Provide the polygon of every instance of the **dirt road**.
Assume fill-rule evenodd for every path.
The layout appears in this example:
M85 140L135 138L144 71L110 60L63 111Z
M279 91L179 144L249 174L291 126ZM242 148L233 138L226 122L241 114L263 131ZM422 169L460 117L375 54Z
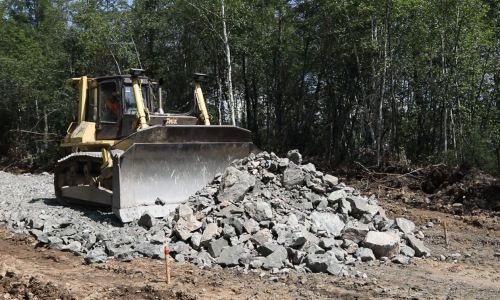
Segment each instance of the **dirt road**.
M386 207L393 216L403 214L420 225L433 221L435 225L424 232L426 244L433 250L433 257L443 255L448 258L444 261L414 258L411 265L403 266L390 263L375 262L371 265L361 264L355 268L366 273L368 278L343 278L319 274L302 274L293 272L286 274L252 273L244 274L228 269L201 269L188 263L173 263L171 286L164 283L164 266L161 260L139 259L129 263L112 261L104 264L85 265L82 258L71 254L37 246L31 237L12 234L4 228L0 228L0 299L119 299L311 299L360 299L383 298L414 299L498 299L500 294L500 257L494 255L500 248L500 236L496 219L484 216L482 222L490 226L470 225L453 215L403 207L387 203ZM446 249L441 221L448 223L450 245Z

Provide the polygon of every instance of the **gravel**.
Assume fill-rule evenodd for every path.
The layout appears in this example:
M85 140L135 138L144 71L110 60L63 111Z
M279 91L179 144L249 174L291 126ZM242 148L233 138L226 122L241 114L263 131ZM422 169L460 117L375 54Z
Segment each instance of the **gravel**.
M301 165L302 157L298 151L290 151L287 158L281 158L272 153L263 152L234 162L223 173L216 176L213 181L188 199L166 218L156 219L144 214L138 221L123 224L110 212L87 208L62 206L53 196L53 176L47 173L16 175L0 171L0 224L4 223L15 232L33 235L41 244L83 256L87 263L97 263L112 259L127 261L140 257L160 259L164 257L163 245L168 245L175 260L192 262L202 267L216 266L261 269L275 271L293 269L300 272L322 272L340 276L348 274L347 269L351 270L354 263L370 262L378 258L391 259L394 263L409 264L412 256L431 256L430 251L414 233L415 227L410 220L399 218L395 221L388 218L373 196L369 198L360 195L358 191L340 182L337 177L317 171L313 164Z

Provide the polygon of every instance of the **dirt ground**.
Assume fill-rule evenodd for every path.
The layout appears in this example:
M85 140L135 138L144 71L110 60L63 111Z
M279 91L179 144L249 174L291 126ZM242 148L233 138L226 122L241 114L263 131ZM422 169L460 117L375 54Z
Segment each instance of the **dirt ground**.
M391 216L405 215L419 225L432 221L434 226L424 231L426 244L431 248L434 257L442 254L448 257L445 261L413 258L411 265L405 266L388 263L375 262L371 265L363 264L355 268L367 274L368 278L343 278L320 274L304 274L294 272L276 275L250 271L246 274L230 269L201 269L188 263L174 263L172 269L172 281L170 285L165 284L164 266L161 260L140 259L128 263L112 261L102 264L85 265L82 258L65 252L39 247L31 237L12 234L4 228L0 228L0 299L294 299L395 299L500 299L500 236L497 217L489 215L474 216L478 222L469 222L465 217L410 207L392 202L382 203ZM445 247L444 231L442 225L445 221L448 229L449 246ZM450 256L455 253L461 254L456 260Z

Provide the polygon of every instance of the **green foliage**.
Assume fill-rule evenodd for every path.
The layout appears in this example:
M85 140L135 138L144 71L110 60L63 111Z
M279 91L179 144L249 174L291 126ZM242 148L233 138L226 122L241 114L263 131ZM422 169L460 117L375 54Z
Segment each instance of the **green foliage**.
M67 1L59 0L4 0L0 5L0 92L0 153L9 153L20 159L34 155L45 158L54 155L51 151L75 115L76 95L63 83L66 78L84 75L109 75L141 64L152 78L163 79L167 106L173 110L185 110L192 95L190 80L193 72L207 73L210 77L204 88L213 123L229 121L226 54L222 36L222 23L226 21L231 52L233 85L239 124L251 130L258 145L265 149L281 152L294 147L311 156L318 156L334 164L362 158L367 153L375 153L380 139L381 156L390 159L408 159L414 162L442 161L454 164L468 162L492 172L500 172L500 121L498 101L500 92L500 0L427 1L419 0L364 1L360 0L225 0L226 20L221 17L221 0L152 0L138 1L112 0ZM49 142L42 134L45 130L43 115L44 109L48 116Z

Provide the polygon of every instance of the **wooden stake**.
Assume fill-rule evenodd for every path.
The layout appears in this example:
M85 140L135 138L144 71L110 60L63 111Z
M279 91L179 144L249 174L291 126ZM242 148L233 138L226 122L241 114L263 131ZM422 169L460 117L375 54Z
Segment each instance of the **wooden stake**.
M170 284L170 267L169 263L170 251L166 245L164 248L165 257L166 279L166 283L169 284Z
M449 244L448 236L447 231L447 225L445 221L443 224L444 229L445 243L447 247Z

